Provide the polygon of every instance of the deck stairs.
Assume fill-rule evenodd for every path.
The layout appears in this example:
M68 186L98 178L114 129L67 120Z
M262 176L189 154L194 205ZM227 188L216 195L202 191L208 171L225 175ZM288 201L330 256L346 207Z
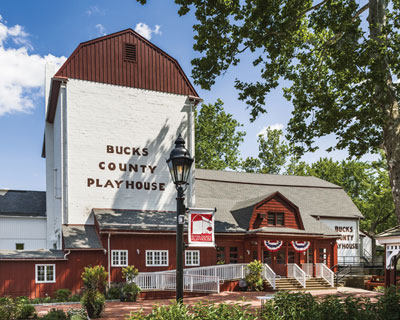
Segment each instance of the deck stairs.
M322 278L310 278L306 280L306 288L303 288L297 280L293 278L282 278L276 280L276 291L288 291L311 290L317 290L332 289L332 288L327 281Z

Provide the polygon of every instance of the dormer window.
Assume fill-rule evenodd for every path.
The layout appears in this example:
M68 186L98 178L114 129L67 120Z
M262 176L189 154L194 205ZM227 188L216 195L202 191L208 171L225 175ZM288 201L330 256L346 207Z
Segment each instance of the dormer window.
M268 212L268 225L271 226L284 226L284 213L282 212Z

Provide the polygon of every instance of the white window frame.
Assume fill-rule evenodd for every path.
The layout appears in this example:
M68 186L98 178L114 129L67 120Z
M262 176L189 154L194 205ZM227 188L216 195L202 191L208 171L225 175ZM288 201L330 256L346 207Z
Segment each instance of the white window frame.
M56 265L54 264L35 264L35 282L38 283L55 283L56 281ZM38 277L38 268L40 267L44 267L44 272L45 280L39 280ZM47 271L48 267L53 267L53 280L48 280L47 277Z
M114 267L124 267L128 266L128 250L111 250L111 266ZM121 263L121 253L125 253L126 257L126 259L125 263ZM116 263L114 263L114 253L118 255L118 262Z
M167 250L146 250L145 259L146 268L147 267L156 267L165 266L169 266L169 251ZM158 264L156 264L154 263L155 259L154 253L160 253L160 263ZM163 262L162 255L164 253L166 253L166 262L164 263L161 262ZM150 265L148 262L148 255L151 254L152 256L151 258L152 262Z
M185 265L188 266L200 266L200 250L185 250ZM198 262L196 263L193 262L193 254L196 253L197 253L198 258Z

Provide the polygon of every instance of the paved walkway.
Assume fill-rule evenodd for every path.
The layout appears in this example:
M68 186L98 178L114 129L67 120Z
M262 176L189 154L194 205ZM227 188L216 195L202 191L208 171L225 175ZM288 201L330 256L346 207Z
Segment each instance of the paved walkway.
M124 319L129 315L131 311L136 311L142 309L145 313L149 313L155 305L169 305L174 300L168 299L158 299L156 300L140 300L136 302L107 302L106 307L101 319ZM199 297L193 297L185 298L184 301L186 304L193 305L200 300L204 301L208 301L212 303L244 303L256 308L260 308L260 301L255 297L266 294L262 292L221 292L223 293ZM351 295L359 297L368 297L373 299L380 295L380 293L366 290L346 287L341 287L341 288L329 290L315 290L309 291L313 296L322 297L329 295L337 295L344 297ZM75 303L74 305L36 306L36 310L41 317L52 308L58 308L66 310L70 308L79 309L80 305Z

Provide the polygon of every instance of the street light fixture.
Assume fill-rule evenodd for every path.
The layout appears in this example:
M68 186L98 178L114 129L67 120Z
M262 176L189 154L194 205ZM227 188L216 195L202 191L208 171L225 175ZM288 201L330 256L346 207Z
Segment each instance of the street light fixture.
M175 148L171 151L169 159L167 161L171 176L177 191L177 213L176 253L176 301L183 302L183 253L184 249L183 244L184 212L184 192L185 192L190 171L193 160L190 155L189 151L185 147L185 142L180 133L175 143Z

